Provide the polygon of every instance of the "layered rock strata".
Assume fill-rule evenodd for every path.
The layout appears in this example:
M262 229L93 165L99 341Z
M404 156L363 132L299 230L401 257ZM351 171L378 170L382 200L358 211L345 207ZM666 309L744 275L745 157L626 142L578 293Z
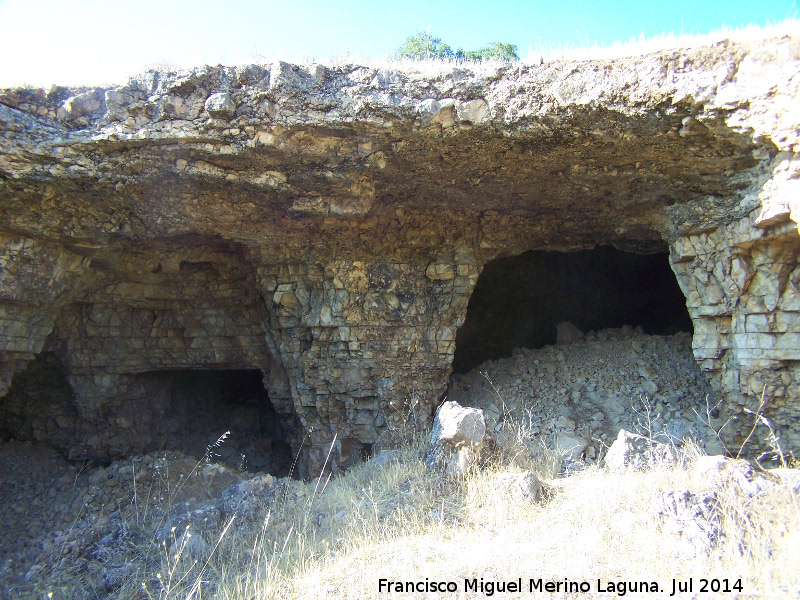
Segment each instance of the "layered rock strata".
M761 397L787 448L798 449L798 296L797 159L800 113L800 40L785 37L750 43L729 43L622 59L504 66L443 65L428 72L402 67L291 65L201 68L188 72L150 72L116 88L5 89L0 96L0 395L40 352L53 353L64 366L77 416L93 434L74 433L69 451L78 457L148 449L131 417L155 424L158 408L147 409L139 374L172 369L260 369L274 408L295 425L289 439L309 470L321 467L331 446L331 467L347 465L411 415L425 423L445 388L455 347L455 335L482 267L489 260L530 250L578 250L603 244L634 252L669 251L695 327L694 353L726 400L726 411L737 420L730 442L744 441Z

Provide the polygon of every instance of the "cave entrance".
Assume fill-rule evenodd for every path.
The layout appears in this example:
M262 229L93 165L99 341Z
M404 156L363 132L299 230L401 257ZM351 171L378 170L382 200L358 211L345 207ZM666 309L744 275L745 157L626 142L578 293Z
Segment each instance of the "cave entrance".
M67 376L62 363L56 354L44 351L28 364L25 370L16 372L6 395L0 397L0 443L10 440L31 441L46 443L62 448L68 447L72 439L75 425L79 420L72 391L67 380Z
M210 460L235 468L266 472L279 477L288 475L292 464L292 452L286 438L287 419L276 411L263 384L263 376L261 370L169 370L144 373L141 378L155 384L162 392L165 401L161 418L165 436L164 447L199 457L208 454ZM223 441L218 441L226 431L230 432Z
M457 374L466 373L487 360L510 357L514 348L521 347L533 349L556 343L558 322L569 321L584 332L628 325L642 328L647 334L670 335L683 331L692 333L692 323L686 307L686 301L669 264L668 253L638 254L601 246L594 249L572 252L530 251L513 257L497 259L486 264L478 280L468 306L465 322L457 332L453 371Z

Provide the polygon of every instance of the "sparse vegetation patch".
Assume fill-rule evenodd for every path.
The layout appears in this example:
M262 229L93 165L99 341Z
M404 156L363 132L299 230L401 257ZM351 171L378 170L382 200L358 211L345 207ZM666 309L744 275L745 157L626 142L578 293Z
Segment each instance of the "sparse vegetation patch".
M697 447L687 443L672 463L648 459L647 449L630 449L644 457L614 471L596 464L566 476L563 468L570 460L543 446L531 447L525 425L510 419L506 427L518 433L499 446L487 435L473 467L459 473L425 464L429 436L410 427L404 447L384 452L337 477L323 475L308 482L233 471L176 454L150 455L74 472L72 507L62 509L61 530L41 534L23 555L6 555L2 581L5 598L138 598L154 600L201 598L418 598L421 585L429 598L449 597L455 585L458 598L519 597L542 592L566 598L592 598L659 590L655 597L667 596L675 586L678 598L693 597L680 586L741 589L741 597L794 597L800 584L795 565L800 556L800 471L788 468L765 472L744 461L704 456ZM25 460L12 441L2 447L5 462ZM457 448L464 437L450 436Z
M408 59L413 60L445 59L459 61L483 61L487 60L502 61L519 61L517 46L509 43L494 42L478 49L466 51L460 48L454 50L440 38L434 37L426 32L419 32L411 36L407 37L403 45L397 51L394 57L398 60Z

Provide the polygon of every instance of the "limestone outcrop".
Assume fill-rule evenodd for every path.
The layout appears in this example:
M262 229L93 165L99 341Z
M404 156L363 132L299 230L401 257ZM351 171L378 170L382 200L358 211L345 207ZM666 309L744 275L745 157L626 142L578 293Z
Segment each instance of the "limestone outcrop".
M70 385L73 419L33 418L34 436L59 439L72 457L110 456L151 449L168 431L152 373L205 369L259 369L288 441L310 472L327 463L334 469L353 462L412 413L427 423L450 375L456 336L481 269L490 260L531 250L579 250L602 244L642 254L667 250L694 324L694 354L724 397L726 414L737 419L730 442L744 442L761 398L787 449L800 449L800 318L798 152L800 138L800 39L784 37L749 43L728 43L608 61L571 61L499 67L448 64L427 73L408 67L290 65L201 68L186 72L150 72L116 88L2 89L0 104L0 398L38 355L52 356Z

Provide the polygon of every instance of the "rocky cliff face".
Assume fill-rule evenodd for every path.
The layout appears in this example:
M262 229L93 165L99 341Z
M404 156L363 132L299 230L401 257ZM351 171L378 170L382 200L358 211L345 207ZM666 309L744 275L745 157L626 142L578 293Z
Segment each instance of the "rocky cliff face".
M0 396L40 353L54 358L71 388L70 419L31 413L26 422L34 437L68 439L63 445L73 457L117 455L150 448L168 432L150 373L180 369L259 369L287 437L309 470L320 467L332 443L332 468L348 464L410 415L425 422L447 384L459 326L484 263L530 250L570 251L602 244L642 254L667 250L694 322L694 355L726 399L731 441L744 441L763 393L767 413L782 431L784 448L800 449L800 299L798 177L800 138L800 40L786 37L752 44L728 43L611 61L588 61L494 68L449 65L431 74L409 69L275 65L203 68L181 73L153 72L115 88L3 90L0 101Z

